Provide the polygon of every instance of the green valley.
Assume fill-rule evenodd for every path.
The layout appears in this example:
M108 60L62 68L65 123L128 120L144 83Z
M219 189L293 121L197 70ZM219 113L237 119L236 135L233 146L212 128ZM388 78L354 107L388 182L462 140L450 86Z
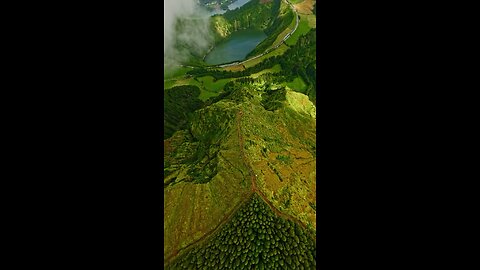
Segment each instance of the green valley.
M315 1L309 0L288 1L284 0L251 0L240 7L211 17L210 24L214 37L211 53L218 44L222 44L234 33L245 30L262 31L267 37L247 53L244 59L212 66L205 62L205 55L192 55L178 66L166 66L170 70L164 80L164 255L166 269L314 269L316 264L316 91L317 87L316 68L316 30L314 8ZM216 1L202 1L203 5Z

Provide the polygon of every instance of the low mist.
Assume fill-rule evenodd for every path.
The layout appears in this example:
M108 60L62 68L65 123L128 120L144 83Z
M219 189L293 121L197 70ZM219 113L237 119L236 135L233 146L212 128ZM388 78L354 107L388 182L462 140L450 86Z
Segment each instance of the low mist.
M210 17L209 13L194 0L164 0L164 67L166 71L171 72L181 64L188 60L192 55L201 56L207 52L213 41L209 23Z

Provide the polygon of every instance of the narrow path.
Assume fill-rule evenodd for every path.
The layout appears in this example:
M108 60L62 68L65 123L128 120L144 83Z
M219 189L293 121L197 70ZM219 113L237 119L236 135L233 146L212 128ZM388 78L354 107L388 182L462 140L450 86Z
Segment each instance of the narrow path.
M228 212L218 224L211 230L207 233L205 233L202 237L195 241L182 248L175 250L165 259L164 266L168 266L178 255L180 252L184 253L191 249L194 246L206 240L211 236L215 234L215 232L225 224L233 217L234 213L250 199L253 194L257 189L252 186L252 193L249 194L235 206L232 210ZM245 156L243 153L244 145L242 134L239 129L240 127L239 123L240 119L238 116L237 119L237 133L240 139L240 152L242 152L243 162L248 166L250 175L254 177L253 171L250 167L246 161ZM244 111L240 110L239 114L241 118L242 112ZM254 179L252 179L252 183L255 183Z
M284 213L280 211L269 201L265 195L256 185L256 175L253 170L248 161L244 152L244 139L241 130L240 126L241 122L241 118L243 117L243 110L241 109L237 115L237 132L239 139L240 153L245 164L248 168L251 180L251 190L259 195L264 201L271 209L275 213L282 218L290 220L296 223L301 226L307 231L309 236L314 240L316 239L316 236L310 234L310 233L307 229L306 225L296 218L290 215Z
M186 252L191 248L196 245L206 240L211 236L215 234L215 232L230 220L238 209L248 201L253 193L252 193L238 203L232 210L228 212L218 224L209 232L203 235L202 237L195 241L182 248L172 251L172 253L165 259L164 266L165 266L169 265L174 258L181 252Z
M276 208L267 198L263 193L256 185L256 176L253 170L248 161L244 152L244 141L243 134L241 131L241 122L243 115L243 111L241 108L237 115L236 119L237 133L239 140L240 153L244 163L247 167L250 175L251 183L251 193L242 200L227 214L223 218L214 228L197 240L189 244L185 247L175 250L165 259L164 266L168 266L171 262L180 252L184 253L194 246L208 239L209 237L214 235L216 231L229 221L233 216L235 212L249 200L254 193L257 193L276 215L294 222L301 226L305 229L307 229L305 225L300 221L294 217L287 214L283 213ZM309 233L307 234L314 240L317 238Z

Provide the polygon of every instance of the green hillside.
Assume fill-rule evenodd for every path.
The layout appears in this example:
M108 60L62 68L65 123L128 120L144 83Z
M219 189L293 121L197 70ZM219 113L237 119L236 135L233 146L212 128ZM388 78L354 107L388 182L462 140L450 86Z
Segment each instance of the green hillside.
M250 29L265 30L272 24L273 20L277 17L281 0L275 0L267 2L258 0L252 0L239 8L220 15L216 15L212 17L212 27L216 36L216 41L220 41L226 38L234 32L239 30Z
M184 66L164 80L164 233L164 266L168 269L314 269L316 264L315 252L316 248L316 100L317 96L315 15L307 12L312 0L300 7L303 12L296 32L283 42L283 37L295 28L295 15L284 0L253 0L240 8L212 18L212 26L216 33L217 41L226 38L233 32L248 28L256 28L268 33L268 37L250 54L262 53L267 47L273 51L249 63L218 67L207 66L196 56L197 66ZM299 6L307 2L297 1ZM282 46L274 47L279 41Z
M309 205L315 202L315 107L305 96L278 85L265 82L265 74L255 79L240 79L227 84L222 95L206 101L201 108L192 113L187 128L178 131L165 141L164 181L165 205L164 213L166 224L165 229L165 252L166 259L185 247L213 231L221 220L225 219L252 191L254 185L273 205L309 228L315 228L315 214ZM302 169L302 174L294 173L298 168Z
M278 217L258 195L254 196L238 210L234 216L224 227L208 240L182 254L168 269L278 269L282 268L291 269L315 269L316 246L314 241L305 229L290 220Z

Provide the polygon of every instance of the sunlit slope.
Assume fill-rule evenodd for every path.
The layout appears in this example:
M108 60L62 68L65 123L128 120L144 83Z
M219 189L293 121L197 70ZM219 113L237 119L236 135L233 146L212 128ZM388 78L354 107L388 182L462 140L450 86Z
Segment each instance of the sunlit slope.
M164 244L165 250L164 257L168 259L173 257L175 253L209 233L228 217L239 203L247 197L250 192L250 184L247 178L248 173L239 154L239 145L237 133L234 127L236 114L238 110L233 102L221 101L195 112L189 130L176 132L171 138L165 141L165 186L164 190L165 200L164 216L165 220L164 230L165 240Z
M206 102L203 107L192 114L187 128L177 132L165 142L165 174L164 183L165 205L164 216L165 250L164 257L169 261L175 258L179 251L210 233L230 217L240 205L254 191L252 180L265 198L271 202L276 209L292 217L311 231L315 231L315 107L306 96L284 87L266 82L263 74L256 79L240 79L227 84L222 95Z
M270 25L277 15L281 0L275 0L266 2L258 0L252 0L238 9L231 11L229 11L224 14L213 16L211 19L211 25L216 35L216 39L219 40L227 37L236 31L244 29L251 29L264 30Z
M254 195L251 199L240 208L231 220L208 240L186 251L165 269L296 269L315 269L316 263L316 247L315 242L302 227L290 220L278 217L258 195Z
M299 1L298 0L294 1L291 1L295 3L294 6L298 13L299 12L301 14L313 14L314 12L314 6L316 2L316 0L303 0Z
M281 87L277 90L275 86L266 87L257 102L252 102L252 106L246 106L242 125L245 135L246 154L250 159L257 181L257 186L274 205L277 209L298 219L309 228L315 230L316 224L316 128L315 116L316 109L306 95Z

